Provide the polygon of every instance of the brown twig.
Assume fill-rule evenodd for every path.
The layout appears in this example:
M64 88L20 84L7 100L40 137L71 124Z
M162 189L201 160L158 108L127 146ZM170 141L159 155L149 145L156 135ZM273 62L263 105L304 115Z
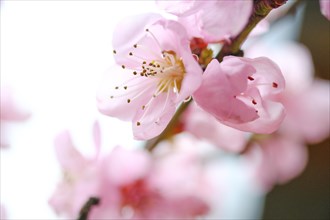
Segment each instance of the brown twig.
M77 220L88 220L88 216L90 212L92 207L99 204L100 203L100 199L96 197L90 197L86 203L84 205L80 211L79 216Z

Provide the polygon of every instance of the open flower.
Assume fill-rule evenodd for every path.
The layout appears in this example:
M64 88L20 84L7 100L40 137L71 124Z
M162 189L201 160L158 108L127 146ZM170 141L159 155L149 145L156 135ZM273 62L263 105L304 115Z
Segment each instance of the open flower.
M166 20L157 15L151 14L139 15L125 20L118 25L113 38L114 56L116 63L106 74L97 97L99 110L104 114L124 120L131 120L132 122L134 137L137 139L149 139L156 136L162 132L174 114L177 106L188 97L200 86L202 70L192 55L189 46L188 36L183 26L174 21Z
M284 109L282 104L278 102L272 101L284 88L285 81L278 66L269 59L264 57L253 59L229 56L224 58L223 62L219 63L217 60L213 60L208 66L203 76L203 82L199 89L194 94L194 99L199 106L206 111L211 114L222 123L231 127L244 131L260 133L272 133L279 127L284 117Z
M190 37L198 37L203 39L208 42L217 42L228 39L231 37L235 37L243 28L247 22L252 12L253 1L247 0L223 1L187 1L183 0L179 1L161 1L157 1L158 6L168 12L178 16L178 20L188 31Z

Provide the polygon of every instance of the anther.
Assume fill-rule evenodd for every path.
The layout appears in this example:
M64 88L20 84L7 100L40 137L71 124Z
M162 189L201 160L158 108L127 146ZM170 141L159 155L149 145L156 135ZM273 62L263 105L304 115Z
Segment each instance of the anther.
M125 69L125 65L122 65L122 68Z
M139 126L142 124L139 122L137 122L136 125Z
M122 87L126 90L127 88L127 86Z
M131 52L129 52L129 55L132 56L134 54Z
M133 47L136 48L137 48L137 44L134 44Z
M252 81L254 80L254 78L250 76L248 76L248 79Z
M253 98L252 103L252 104L256 105L257 103Z
M132 73L135 75L137 75L137 72L135 71Z
M274 82L272 84L273 89L274 88L278 88L278 84Z
M143 105L142 108L143 111L145 109L145 105Z
M146 64L146 61L143 61L143 64Z
M149 32L149 29L144 30L148 32Z
M116 50L113 50L113 53L116 54Z
M127 99L127 103L130 103L132 101L129 99Z
M111 99L115 98L113 97L115 96L110 96Z
M118 85L117 87L116 85L115 89L119 89Z

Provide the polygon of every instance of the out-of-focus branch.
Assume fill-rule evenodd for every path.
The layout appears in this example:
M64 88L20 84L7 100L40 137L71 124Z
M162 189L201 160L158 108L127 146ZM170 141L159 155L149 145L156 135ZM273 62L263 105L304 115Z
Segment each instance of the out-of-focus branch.
M96 197L90 197L86 203L85 204L80 211L79 216L77 220L88 220L88 216L93 206L98 205L100 203L100 199Z
M229 55L242 56L244 52L240 49L242 45L247 38L251 31L255 28L258 23L268 15L270 11L281 6L287 2L287 0L254 0L254 5L252 14L250 17L248 22L242 31L235 37L230 39L231 42L224 45L219 53L216 57L219 61L220 62L222 61L225 56Z
M250 33L253 29L262 19L266 17L271 10L279 7L287 2L287 0L254 0L254 4L253 11L252 15L251 15L247 24L244 28L236 37L232 38L230 44L225 44L220 51L216 57L220 62L222 61L225 56L229 55L242 56L243 52L240 48ZM169 137L174 133L173 131L177 125L182 114L191 102L186 102L181 105L178 109L176 113L166 128L160 135L146 142L145 147L148 151L152 151L157 145L159 143L163 140Z

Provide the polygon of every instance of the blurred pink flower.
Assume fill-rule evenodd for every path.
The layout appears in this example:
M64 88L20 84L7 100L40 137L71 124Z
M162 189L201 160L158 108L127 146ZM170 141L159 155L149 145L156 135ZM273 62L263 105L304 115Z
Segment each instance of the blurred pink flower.
M191 176L186 173L190 166L197 166L192 163L186 165L183 158L178 158L178 160L171 160L176 154L170 154L159 157L155 160L147 152L140 150L127 150L123 148L115 148L104 162L102 173L108 178L101 199L101 205L92 212L91 219L108 219L116 213L118 219L145 219L192 218L204 214L207 210L207 206L205 202L201 197L196 188L189 190L184 186L189 183L196 183L201 179L195 175ZM115 207L113 213L108 212L110 207Z
M319 1L320 3L321 12L329 21L330 19L330 1L328 0L321 0Z
M202 70L192 55L190 50L188 36L184 28L178 23L174 21L166 20L159 16L154 14L148 14L128 18L120 23L114 33L113 41L114 51L114 57L117 65L113 66L105 76L97 96L99 110L104 114L124 120L132 120L134 138L143 140L153 138L163 131L174 114L177 106L188 97L200 86Z
M245 155L252 166L254 170L255 179L264 191L270 191L275 184L282 184L286 183L294 178L300 174L304 169L307 163L308 159L308 154L306 146L300 141L288 136L283 136L273 135L272 137L268 137L262 138L262 136L260 140L254 141L247 153Z
M246 24L252 12L253 1L247 0L225 1L188 1L182 0L180 1L157 1L158 6L168 12L178 16L178 20L188 31L191 38L194 37L202 38L207 42L218 42L224 40L229 40L230 37L235 37L243 28Z
M6 132L6 127L7 123L13 122L17 122L22 121L26 119L30 116L30 114L22 105L17 99L17 97L14 92L12 88L8 86L1 86L0 96L0 123L1 127L0 132L1 130L0 141L0 147L5 147L9 145L9 143Z
M263 57L253 59L228 56L220 64L217 60L213 60L208 66L203 76L203 81L201 86L193 95L194 99L199 106L213 116L222 123L228 126L244 131L259 133L272 133L279 127L285 115L283 105L273 100L284 90L285 82L280 70L277 65L267 58Z
M244 149L250 135L249 133L238 130L225 125L214 119L214 117L203 110L194 103L191 103L189 107L184 116L183 122L185 130L191 133L195 136L201 139L210 141L217 146L222 149L236 153L240 152Z
M179 158L177 154L167 154L154 158L147 152L143 150L131 150L120 147L114 148L110 153L103 156L99 154L99 148L98 144L100 139L99 129L97 125L94 128L94 134L96 142L96 155L92 158L88 158L81 155L74 147L69 132L62 132L55 140L55 145L58 159L62 167L63 171L64 177L57 187L48 203L53 207L57 214L70 218L76 218L81 208L90 197L96 197L100 198L100 204L92 208L90 215L90 219L124 219L128 218L137 219L182 218L192 218L206 213L208 209L203 197L200 172L198 170L201 166L196 163L198 159L194 159L190 154L180 154ZM192 172L187 173L188 169Z
M98 144L96 143L96 158L86 158L76 150L71 139L69 132L65 131L58 135L55 140L55 146L56 154L62 168L63 176L62 182L58 183L57 187L49 201L50 204L58 215L62 215L71 218L76 218L80 210L87 200L92 196L96 197L100 195L99 190L101 182L100 163L97 156L98 154ZM98 131L98 125L96 124L93 131Z
M262 137L259 141L258 139L250 146L250 150L247 155L251 155L255 164L255 172L258 182L262 184L266 191L270 190L274 184L282 184L291 180L300 174L305 168L308 158L308 153L304 142L311 143L316 143L321 141L329 136L330 119L329 111L330 113L330 86L329 81L317 79L313 78L314 69L311 56L307 48L295 42L281 42L275 47L260 42L245 51L248 57L254 57L266 55L275 61L280 67L286 80L286 90L277 97L277 100L281 101L285 107L286 111L286 117L277 132L271 137Z

